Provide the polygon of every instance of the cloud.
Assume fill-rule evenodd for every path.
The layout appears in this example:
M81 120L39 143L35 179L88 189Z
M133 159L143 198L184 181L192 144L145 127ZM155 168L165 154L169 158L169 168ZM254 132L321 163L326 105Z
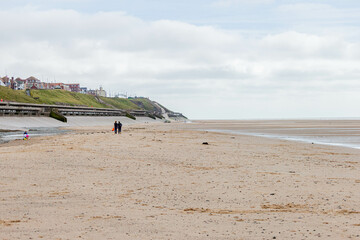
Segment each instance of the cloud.
M172 109L181 111L193 118L202 118L208 116L214 108L222 108L218 116L257 117L275 117L282 113L288 116L294 116L299 113L288 109L303 109L317 99L323 104L328 97L339 112L343 113L342 108L346 102L335 101L332 95L341 96L348 94L349 98L358 100L357 94L360 89L359 77L360 45L358 41L349 41L341 36L313 34L294 31L286 31L258 36L247 35L236 31L225 30L210 26L198 26L178 21L161 20L157 21L145 21L122 12L100 12L93 14L86 14L71 10L51 10L43 11L31 8L0 12L3 19L17 19L0 23L0 31L7 36L0 39L0 51L2 55L0 59L1 75L5 74L23 77L34 76L50 81L79 82L84 86L95 88L101 85L107 90L134 93L161 101ZM318 113L325 114L331 113L328 106L323 112L319 104ZM273 112L269 112L269 105L279 104ZM238 113L234 113L233 109L241 109ZM302 114L312 114L312 110ZM284 108L289 112L281 112Z
M359 44L355 43L347 42L343 39L337 36L329 35L331 36L324 36L301 33L293 31L279 33L266 36L261 40L260 44L263 48L268 50L270 57L287 58L315 58L320 57L324 59L355 58L360 58L359 52L355 49L359 49Z

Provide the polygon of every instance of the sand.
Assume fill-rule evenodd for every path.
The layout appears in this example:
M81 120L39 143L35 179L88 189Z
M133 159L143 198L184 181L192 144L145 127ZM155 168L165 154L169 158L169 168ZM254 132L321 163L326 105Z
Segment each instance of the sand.
M185 124L144 124L125 127L122 135L114 135L105 128L83 127L68 135L33 138L29 141L14 141L0 146L0 239L333 239L360 238L360 150L263 138L259 137L216 133L187 130Z

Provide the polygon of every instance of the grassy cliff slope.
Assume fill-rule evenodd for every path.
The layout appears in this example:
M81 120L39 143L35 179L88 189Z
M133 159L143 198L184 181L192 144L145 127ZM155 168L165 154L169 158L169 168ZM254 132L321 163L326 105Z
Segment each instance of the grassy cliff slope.
M127 109L136 110L142 109L141 108L128 99L118 98L112 98L104 97L100 97L100 99L106 103L111 105L115 107L115 108L129 110Z
M77 93L61 90L31 90L31 96L36 99L38 103L43 104L57 104L62 105L62 104L74 106L85 106L101 108L107 108L109 107L104 104L100 103L94 96L83 94Z
M26 95L25 91L15 91L6 87L0 86L0 98L4 100L5 101L10 101L28 103L38 103L35 99Z
M150 99L146 98L132 98L130 99L129 99L132 103L136 104L139 108L144 109L148 111L155 112L161 112L161 109L155 105L154 104Z
M25 91L19 90L14 90L4 87L0 86L0 98L6 101L10 101L27 103L44 104L68 105L75 106L84 106L102 108L114 108L128 110L141 110L156 111L160 110L152 101L146 98L137 98L129 99L117 98L97 97L90 95L78 93L71 92L62 90L30 90L31 96L28 96Z

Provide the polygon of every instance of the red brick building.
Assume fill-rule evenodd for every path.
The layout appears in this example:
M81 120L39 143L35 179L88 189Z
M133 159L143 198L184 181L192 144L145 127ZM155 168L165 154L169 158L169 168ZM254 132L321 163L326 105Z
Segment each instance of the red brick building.
M77 83L73 83L71 84L64 84L67 85L69 87L71 92L79 92L77 93L81 92L80 86L81 85Z

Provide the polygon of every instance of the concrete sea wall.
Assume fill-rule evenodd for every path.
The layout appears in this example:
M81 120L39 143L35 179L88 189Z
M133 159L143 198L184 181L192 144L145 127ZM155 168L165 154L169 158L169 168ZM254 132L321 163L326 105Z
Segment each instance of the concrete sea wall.
M112 128L114 121L120 121L122 124L127 125L141 123L163 122L164 121L159 119L156 120L148 117L139 117L135 120L126 117L120 116L104 117L100 116L96 117L84 116L67 116L68 122L64 123L49 117L0 117L0 129L9 130L22 130L32 128L49 127L47 128L64 127L70 127L93 126L108 126Z

